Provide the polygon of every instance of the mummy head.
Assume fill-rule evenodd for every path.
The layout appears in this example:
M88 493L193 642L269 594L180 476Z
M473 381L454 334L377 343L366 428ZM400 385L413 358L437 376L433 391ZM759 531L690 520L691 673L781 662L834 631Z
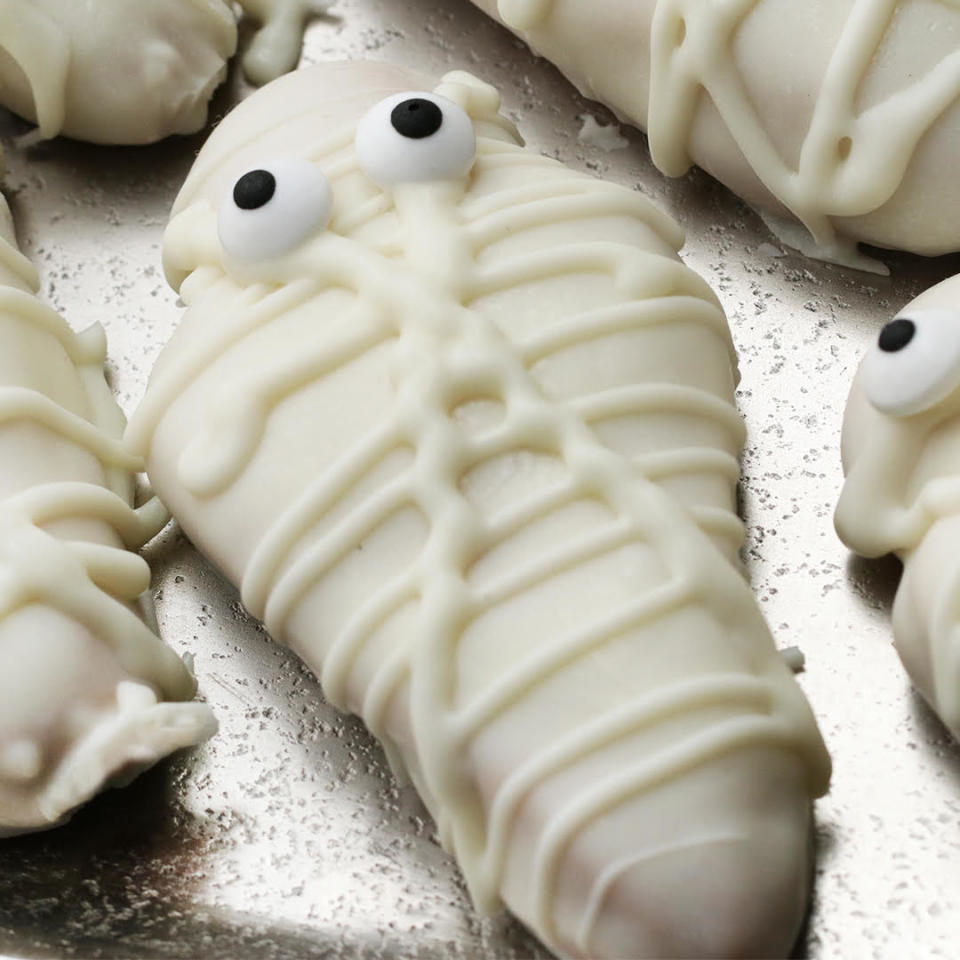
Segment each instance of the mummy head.
M937 511L930 506L930 493L941 489L960 466L960 460L950 456L960 404L960 311L934 289L884 326L864 357L852 387L845 417L842 441L843 459L847 480L837 511L837 526L842 540L864 555L875 556L911 548L919 542Z
M960 644L957 639L957 588L959 572L954 558L960 505L960 312L957 306L957 277L926 291L880 331L862 362L851 391L844 420L842 450L846 479L834 518L839 536L847 545L865 557L896 553L905 565L892 612L895 647L915 685L955 735L960 729Z
M499 95L492 87L465 73L450 73L435 90L396 90L400 78L409 79L409 75L380 65L373 71L381 82L357 89L352 97L326 97L295 76L272 85L267 98L253 98L240 109L246 128L263 128L253 147L248 146L249 134L240 136L234 114L228 117L212 137L178 198L165 245L164 263L174 287L199 266L217 265L243 286L253 282L286 282L311 269L311 262L296 255L326 235L342 236L386 254L396 232L398 204L429 206L428 195L452 209L465 197L477 156L478 137L521 142L512 124L499 114ZM273 122L273 108L280 103L279 92L294 102L290 117ZM325 69L334 82L339 71L334 67ZM302 101L313 93L309 109Z

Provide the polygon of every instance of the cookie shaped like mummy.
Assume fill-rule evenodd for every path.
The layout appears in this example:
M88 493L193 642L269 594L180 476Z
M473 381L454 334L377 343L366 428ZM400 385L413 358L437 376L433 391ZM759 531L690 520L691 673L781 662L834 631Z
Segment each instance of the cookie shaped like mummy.
M730 508L741 426L732 405L733 357L724 317L707 286L677 260L678 228L635 192L584 176L523 148L493 89L465 73L449 74L440 85L383 64L350 63L312 68L280 79L241 104L211 135L179 196L163 245L167 274L189 308L158 362L125 438L188 535L239 586L245 605L315 670L332 702L359 713L419 790L483 911L505 903L558 953L595 956L732 956L785 954L796 934L807 896L809 799L826 788L830 764L804 698L780 658L733 558L742 532Z
M0 104L38 124L40 136L47 138L61 134L98 143L143 144L171 135L193 133L206 123L208 102L227 72L225 66L237 47L237 24L231 4L223 0L83 0L0 0ZM306 18L329 7L329 0L243 0L241 6L261 25L244 57L244 68L251 81L261 84L296 66Z
M895 552L904 563L893 609L894 645L917 688L955 736L960 737L960 629L958 615L960 580L956 546L960 528L960 277L953 277L924 292L883 329L856 374L845 413L842 442L845 482L835 515L836 529L845 544L863 556L876 557Z
M879 272L887 268L857 252L857 242L933 255L960 249L960 192L951 165L960 128L960 10L952 0L915 3L905 0L738 0L711 3L699 0L473 0L480 7L518 33L534 50L554 62L585 95L598 100L648 132L653 159L663 172L676 177L696 163L769 216L768 223L787 242L814 256Z
M103 378L104 336L98 325L77 336L57 314L36 300L37 274L17 248L6 203L0 198L0 619L0 836L53 827L107 784L124 781L171 752L206 739L216 728L208 707L190 701L197 687L190 671L153 633L147 563L131 551L151 537L167 514L156 504L132 510L132 476L140 465L119 443L125 421Z

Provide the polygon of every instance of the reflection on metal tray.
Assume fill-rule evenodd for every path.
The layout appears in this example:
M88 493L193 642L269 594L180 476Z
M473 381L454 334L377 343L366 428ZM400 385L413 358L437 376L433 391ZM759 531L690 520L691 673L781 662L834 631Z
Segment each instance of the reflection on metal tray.
M881 323L923 288L960 269L960 257L933 260L884 255L893 273L888 280L805 260L778 245L755 214L700 172L668 182L651 166L642 134L624 129L628 146L606 152L577 138L587 114L609 123L609 113L579 97L557 72L463 0L342 0L335 15L309 28L305 61L371 56L438 73L460 66L499 85L507 107L533 147L637 188L681 219L689 234L684 258L713 284L727 309L741 358L741 404L749 429L743 488L749 572L780 646L800 646L808 665L800 680L813 704L836 762L833 790L817 807L817 872L812 913L798 954L810 958L955 958L960 916L960 750L913 692L890 644L889 608L898 571L896 563L852 561L833 533L831 515L841 481L838 447L842 408L856 362ZM411 789L394 783L381 751L358 722L327 707L314 678L243 613L236 595L172 526L149 547L162 632L175 649L195 653L203 694L218 711L222 733L203 748L165 763L126 789L105 794L57 831L3 842L0 848L0 953L15 957L545 957L543 949L514 921L476 919L454 865L438 848L432 824ZM159 243L167 211L202 137L131 149L98 148L58 141L27 148L10 144L27 126L4 114L0 129L8 154L7 186L24 245L42 273L46 295L77 329L99 319L108 330L114 387L128 411L142 394L149 368L180 315L159 268ZM218 114L242 91L236 79L214 104Z

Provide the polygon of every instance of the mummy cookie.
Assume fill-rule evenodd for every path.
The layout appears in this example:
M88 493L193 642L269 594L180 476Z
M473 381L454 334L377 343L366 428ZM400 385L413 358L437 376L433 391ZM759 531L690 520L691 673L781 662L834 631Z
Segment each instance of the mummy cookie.
M876 342L863 359L852 388L845 415L842 440L842 454L846 479L835 516L837 531L848 547L869 558L896 552L904 566L893 609L895 646L915 685L956 737L960 735L960 638L955 617L960 590L955 560L960 514L960 277L954 277L926 291L881 330Z
M483 912L505 904L555 950L569 956L766 956L787 953L803 915L807 886L810 799L826 790L830 763L806 702L778 654L733 558L742 530L730 511L731 476L741 429L732 407L733 359L725 320L707 286L677 260L678 228L635 192L591 179L523 148L493 89L465 73L449 74L439 85L396 68L352 62L303 70L280 79L242 104L211 135L178 198L163 248L167 275L189 308L159 360L125 437L188 535L239 586L245 605L317 672L332 703L359 713L421 793Z
M206 123L208 101L226 74L226 64L237 48L237 25L231 4L223 0L84 0L0 0L0 104L38 124L40 136L47 138L61 134L98 143L143 144L171 135L193 133ZM242 0L241 6L262 25L244 57L244 67L251 80L260 84L296 66L305 18L328 7L330 0Z
M124 420L103 378L104 336L98 325L77 336L57 314L36 300L37 277L28 260L17 250L7 204L0 198L0 637L0 837L54 826L105 786L126 781L172 751L203 741L216 727L207 706L189 702L197 688L190 670L154 634L147 563L131 551L151 537L167 516L157 503L132 510L132 476L140 465L119 443Z
M516 32L536 51L554 62L585 95L601 101L648 132L654 162L668 175L679 176L695 162L767 215L768 223L787 242L816 257L879 272L887 268L857 252L857 242L933 255L960 249L960 192L951 167L960 130L960 8L949 0L911 3L906 0L737 0L722 2L683 0L473 0Z

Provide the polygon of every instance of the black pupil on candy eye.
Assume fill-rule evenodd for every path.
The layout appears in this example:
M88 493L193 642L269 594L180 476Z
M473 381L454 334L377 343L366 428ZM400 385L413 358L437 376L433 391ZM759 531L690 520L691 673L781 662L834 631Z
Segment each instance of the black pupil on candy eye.
M441 109L433 102L422 98L411 98L401 102L391 111L391 124L398 133L405 137L413 139L420 139L431 136L442 126L443 116Z
M915 335L916 327L913 321L905 318L898 318L884 326L879 336L878 343L879 348L885 352L896 352L908 345Z
M268 170L258 169L245 174L237 180L233 193L234 202L239 209L250 210L257 209L268 203L274 195L276 187L275 177Z

